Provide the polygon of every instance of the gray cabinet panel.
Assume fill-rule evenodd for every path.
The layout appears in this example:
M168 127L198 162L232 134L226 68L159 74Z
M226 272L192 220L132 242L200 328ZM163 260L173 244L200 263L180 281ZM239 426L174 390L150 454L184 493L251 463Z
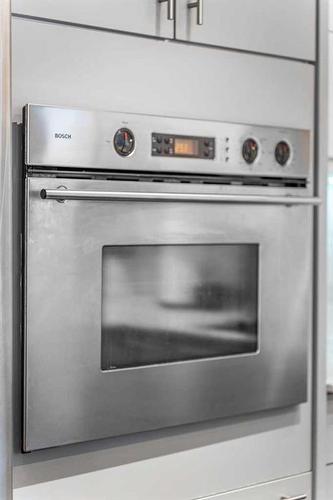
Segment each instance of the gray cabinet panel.
M92 474L81 475L62 479L53 483L47 482L14 490L14 500L56 500L73 500L77 499L92 500L110 500L110 491L117 491L117 497L123 500L141 500L154 499L193 500L198 497L189 498L181 495L165 497L161 488L154 482L154 490L148 492L149 486L143 491L134 487L140 482L140 478L135 476L132 466L126 466L117 471L108 469ZM201 500L280 500L282 496L293 498L306 495L306 500L311 500L311 473L300 475L229 492L206 497L200 497ZM130 475L132 480L125 480L126 475Z
M311 473L305 474L258 485L251 487L230 492L219 495L214 495L200 500L281 500L282 497L293 498L306 497L306 500L311 500L312 497L311 492Z
M168 20L168 15L167 2L161 3L155 0L50 0L12 0L12 9L13 13L83 24L136 33L166 38L172 38L174 34L174 21Z
M197 26L196 8L188 9L189 0L175 0L177 15L176 38L182 40L278 55L309 60L315 60L315 0L279 0L205 0L201 0L203 7L203 25ZM165 38L174 38L174 21L167 20L168 11L167 2L160 3L156 0L56 0L13 0L11 9L14 13L95 26Z
M331 465L327 467L327 497L328 499L332 499L333 497L333 465Z
M26 102L63 106L175 116L203 119L311 129L313 125L313 101L314 69L312 65L290 61L194 46L188 44L162 43L158 40L107 33L21 19L13 19L13 91L14 117L18 118Z
M315 32L316 4L315 0L201 0L203 7L203 25L197 25L197 8L188 9L189 0L177 0L176 38L184 40L201 43L253 51L309 60L315 60Z
M327 463L332 464L332 479L333 477L333 395L329 395L328 397L327 408L327 450L328 454L327 459Z

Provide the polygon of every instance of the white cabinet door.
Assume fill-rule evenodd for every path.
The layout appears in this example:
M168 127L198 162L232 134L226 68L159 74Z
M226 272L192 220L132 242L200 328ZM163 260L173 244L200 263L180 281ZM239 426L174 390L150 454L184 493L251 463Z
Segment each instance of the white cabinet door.
M15 14L25 15L67 22L99 27L135 33L166 38L173 38L174 34L174 21L168 19L168 14L172 14L168 10L169 6L174 5L172 0L161 3L157 0L45 0L12 0L12 12Z
M191 0L177 0L176 33L176 38L193 42L283 56L307 60L315 60L315 32L316 4L315 0L199 0L195 2ZM188 8L188 3L196 3L202 6L202 25L198 24L198 7Z

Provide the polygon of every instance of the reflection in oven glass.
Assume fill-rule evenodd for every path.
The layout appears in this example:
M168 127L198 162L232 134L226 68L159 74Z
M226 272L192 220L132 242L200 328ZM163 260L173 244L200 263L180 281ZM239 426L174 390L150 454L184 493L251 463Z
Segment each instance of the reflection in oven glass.
M205 358L233 355L256 352L258 345L258 245L252 244L210 245L165 245L109 246L103 248L102 281L102 369L107 370Z

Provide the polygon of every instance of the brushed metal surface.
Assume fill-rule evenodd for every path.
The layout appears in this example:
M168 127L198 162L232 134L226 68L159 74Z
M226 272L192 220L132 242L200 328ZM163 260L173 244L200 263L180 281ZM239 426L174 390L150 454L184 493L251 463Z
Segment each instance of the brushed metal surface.
M174 21L175 17L175 0L158 0L159 3L163 3L167 2L168 10L168 15L167 13L168 20L173 21Z
M159 203L126 201L108 202L74 200L62 203L40 198L40 191L45 188L45 178L29 178L27 182L26 301L25 355L26 364L24 449L31 450L109 436L135 432L300 403L306 400L307 342L311 322L312 244L313 206L295 206L223 205L164 201ZM100 367L101 353L101 310L102 250L104 246L121 245L211 244L242 243L259 245L259 352L255 354L182 362L103 372ZM48 178L48 189L57 189L61 184L74 191L95 191L190 192L194 186L145 183ZM199 192L227 192L235 188L202 186Z
M198 9L197 10L197 25L202 25L203 23L203 0L196 0L198 1L188 3L187 6L189 9L194 8Z
M305 494L300 494L302 495L292 496L283 496L282 495L281 500L307 500L308 496Z
M246 175L291 178L295 177L308 178L310 171L310 132L306 130L298 130L286 128L266 127L219 122L110 112L99 112L34 105L27 105L26 110L26 165L116 170L121 171L144 171L228 175ZM214 160L171 157L157 157L151 155L153 132L171 134L211 137L216 137L216 155ZM114 133L122 127L127 127L134 133L136 140L135 150L130 156L124 157L118 155L113 146ZM258 141L259 147L258 159L250 166L242 158L242 147L244 140L250 136ZM275 145L283 139L291 145L291 160L285 167L281 167L274 159Z
M118 201L152 201L186 202L221 203L228 204L233 203L240 204L279 205L311 205L315 206L320 204L321 200L317 197L258 195L227 194L201 193L169 193L129 192L125 191L121 192L105 191L87 191L89 190L76 191L65 189L63 187L56 189L42 189L39 196L43 199L53 199L58 201L71 200Z

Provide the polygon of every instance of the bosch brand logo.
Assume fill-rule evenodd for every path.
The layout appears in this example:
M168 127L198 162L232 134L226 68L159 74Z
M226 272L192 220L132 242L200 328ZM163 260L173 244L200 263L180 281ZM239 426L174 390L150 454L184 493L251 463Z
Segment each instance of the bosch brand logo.
M57 139L71 139L71 134L63 133L55 133L54 136Z

